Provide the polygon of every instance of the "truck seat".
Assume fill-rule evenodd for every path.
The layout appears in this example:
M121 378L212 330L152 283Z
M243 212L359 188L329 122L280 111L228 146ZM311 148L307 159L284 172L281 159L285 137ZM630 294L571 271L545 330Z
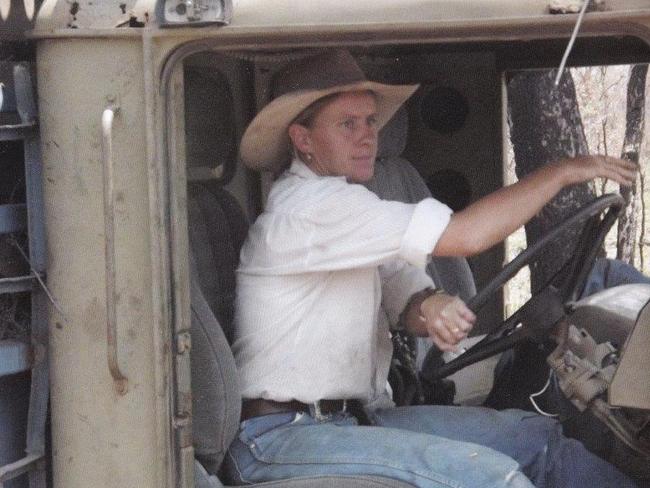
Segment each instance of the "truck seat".
M232 322L234 314L235 286L235 271L239 262L239 253L247 234L249 224L245 214L233 196L217 185L210 182L188 184L188 210L189 240L190 248L196 262L196 274L205 298L216 318L222 326L228 340L232 342Z
M241 209L231 195L216 185L192 182L188 186L188 206L190 253L191 332L192 338L191 367L193 423L193 441L197 462L195 466L195 487L202 488L223 486L218 477L219 469L228 448L238 429L241 405L241 399L235 363L227 337L232 338L232 322L235 292L235 272L238 262L239 250L245 237L248 224ZM259 486L298 488L409 488L410 484L382 477L370 476L318 476L282 481L260 483Z
M378 153L374 176L365 186L383 199L411 203L417 203L426 198L431 197L431 193L420 175L410 162L401 156L406 147L408 126L408 117L405 108L401 107L394 116L380 132ZM449 293L457 295L466 300L476 294L476 288L472 272L466 259L459 257L433 257L427 271L437 285L444 289Z
M376 193L380 198L408 203L416 203L432 195L421 176L411 163L402 156L407 144L408 116L405 108L401 107L380 132L379 139L378 155L373 178L366 184L367 188ZM472 272L466 259L461 257L433 257L426 270L436 285L466 301L476 294L476 287ZM481 404L487 397L492 388L494 380L494 372L499 356L494 356L463 369L450 377L455 383L456 394L454 398L455 403L471 405ZM426 339L419 339L414 343L416 368L421 371L424 358L432 345ZM460 347L469 348L485 336L481 335L465 339L460 343ZM413 344L406 338L404 342Z

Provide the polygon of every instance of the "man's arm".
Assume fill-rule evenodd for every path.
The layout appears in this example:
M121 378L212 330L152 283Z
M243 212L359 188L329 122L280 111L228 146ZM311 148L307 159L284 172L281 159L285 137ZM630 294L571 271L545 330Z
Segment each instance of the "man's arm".
M452 216L450 221L433 250L433 255L446 256L467 256L479 253L500 242L535 215L539 210L565 186L591 180L596 177L606 177L624 185L631 185L636 178L637 166L633 163L615 158L599 156L586 156L550 164L543 167L514 184L496 191ZM425 292L413 294L403 313L403 325L406 330L416 336L429 337L442 351L453 351L460 340L466 337L476 321L476 317L460 298L441 293Z
M637 166L631 162L615 158L602 156L586 156L549 164L532 173L515 184L503 188L481 199L460 212L453 214L449 223L433 250L433 255L444 256L470 256L483 251L498 243L528 221L565 186L588 181L597 177L605 177L627 186L631 185L636 177Z

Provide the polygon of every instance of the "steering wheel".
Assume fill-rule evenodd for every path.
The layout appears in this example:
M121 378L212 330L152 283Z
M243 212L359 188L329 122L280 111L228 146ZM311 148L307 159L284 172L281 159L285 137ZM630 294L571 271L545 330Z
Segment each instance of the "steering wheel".
M455 359L441 365L440 352L437 348L433 347L428 351L423 362L421 373L422 379L432 382L444 378L469 365L508 349L527 338L540 341L546 337L552 328L570 309L571 303L577 300L585 286L586 280L608 231L620 214L624 206L624 199L619 194L607 194L596 199L566 219L541 239L523 251L497 274L486 287L468 301L467 305L475 313L483 306L492 295L525 266L531 263L547 245L567 230L582 221L586 221L583 232L577 245L574 259L570 259L546 285L535 291L530 299L504 322L490 329L486 337ZM601 213L607 211L601 219Z

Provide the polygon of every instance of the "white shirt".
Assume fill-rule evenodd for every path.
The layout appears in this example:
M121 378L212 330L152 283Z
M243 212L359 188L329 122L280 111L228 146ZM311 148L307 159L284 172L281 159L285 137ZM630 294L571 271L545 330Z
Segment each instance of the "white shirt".
M451 209L432 198L416 204L384 201L362 186L348 183L344 177L318 176L299 160L294 162L272 187L265 211L252 226L241 252L241 263L237 273L237 297L233 351L239 372L243 398L263 398L278 401L298 400L307 404L323 399L352 398L370 402L385 391L392 350L388 325L380 316L380 303L394 324L412 294L433 284L424 269L430 254L449 221Z

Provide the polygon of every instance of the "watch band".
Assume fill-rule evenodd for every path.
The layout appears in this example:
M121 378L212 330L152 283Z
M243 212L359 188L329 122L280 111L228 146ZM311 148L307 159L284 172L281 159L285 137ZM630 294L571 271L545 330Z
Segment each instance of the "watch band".
M397 331L404 331L406 326L407 316L409 311L414 304L418 303L418 318L422 321L426 321L426 317L422 314L421 305L428 297L439 294L445 293L445 290L441 288L436 288L428 287L413 294L409 299L406 305L399 316L398 322L394 328Z

